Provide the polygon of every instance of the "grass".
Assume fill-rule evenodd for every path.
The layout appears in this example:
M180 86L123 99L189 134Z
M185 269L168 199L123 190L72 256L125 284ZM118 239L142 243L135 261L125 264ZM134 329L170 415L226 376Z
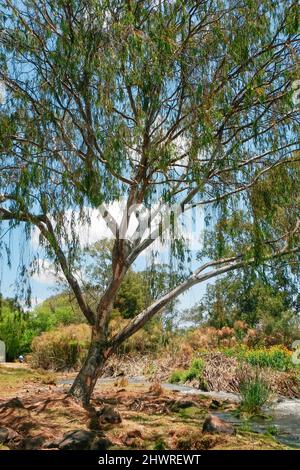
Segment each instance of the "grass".
M262 408L268 401L270 397L270 392L269 388L265 382L257 375L255 378L242 384L241 385L240 390L242 398L241 405L241 411L248 413L246 414L254 415L259 414Z
M50 385L55 384L56 378L54 374L48 372L42 371L34 371L30 369L22 367L14 367L0 366L0 381L1 397L5 397L6 395L10 394L11 390L15 390L15 391L23 389L27 383L38 383L46 385Z
M278 427L276 425L272 425L268 427L266 433L267 435L276 436L278 433Z

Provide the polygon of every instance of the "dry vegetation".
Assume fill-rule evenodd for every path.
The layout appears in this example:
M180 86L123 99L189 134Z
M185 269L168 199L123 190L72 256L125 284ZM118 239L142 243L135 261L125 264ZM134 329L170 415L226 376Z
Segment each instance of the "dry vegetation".
M211 399L197 395L186 397L179 393L166 391L157 383L152 384L150 388L142 386L129 386L123 378L113 384L97 387L90 409L84 409L65 393L64 387L52 384L45 384L44 380L49 380L46 376L27 369L14 369L0 368L1 389L6 391L1 394L0 407L0 425L10 428L16 433L12 442L15 448L42 448L59 439L68 431L79 429L95 429L95 411L107 406L111 407L121 415L122 423L98 425L100 429L111 442L111 449L251 449L283 449L272 438L239 431L233 436L203 434L201 430L204 419L216 406ZM217 404L222 409L232 409L234 405L227 402ZM3 450L8 448L2 445Z

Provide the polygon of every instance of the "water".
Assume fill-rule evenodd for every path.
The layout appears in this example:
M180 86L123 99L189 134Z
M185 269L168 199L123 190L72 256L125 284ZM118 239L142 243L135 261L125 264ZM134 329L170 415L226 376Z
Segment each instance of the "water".
M268 409L264 411L267 413L266 418L260 417L256 417L251 419L246 422L238 418L231 413L223 412L213 412L222 419L233 424L232 425L246 427L253 432L261 434L270 433L270 431L274 432L273 437L279 442L290 447L299 448L300 450L300 431L299 427L300 421L299 414L300 408L297 409L297 414L282 414L277 410L273 410Z
M267 433L271 430L277 432L274 436L278 442L291 447L300 448L300 399L281 399L263 410L266 417L256 417L247 421L247 425L251 431L259 433ZM183 393L188 393L199 394L211 397L218 400L227 400L231 402L239 402L241 397L237 394L222 392L206 392L186 386L170 384L162 384L165 388ZM236 425L245 425L245 422L241 420L232 413L228 412L219 412L217 411L213 413L226 421Z

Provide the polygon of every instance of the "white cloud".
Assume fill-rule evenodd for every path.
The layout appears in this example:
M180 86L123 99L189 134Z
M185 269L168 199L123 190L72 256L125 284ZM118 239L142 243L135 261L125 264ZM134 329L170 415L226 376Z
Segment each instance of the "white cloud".
M79 241L82 248L90 246L102 239L112 239L113 235L111 231L107 226L106 222L98 209L90 209L86 208L84 212L84 218L79 216L79 212L72 213L70 210L66 214L66 222L65 226L66 238L70 238L73 230L78 237ZM176 239L183 237L191 250L199 250L202 246L203 224L203 213L200 209L193 213L193 210L189 210L184 217L180 216L175 230ZM31 278L38 283L49 286L53 286L58 283L62 283L64 278L62 272L57 270L47 259L38 259L33 267ZM140 255L148 261L152 251L160 254L159 258L163 258L169 252L171 239L170 230L167 228L164 233L163 242L158 238ZM166 228L170 222L169 218L167 205L161 208L157 205L152 208L152 231L156 229L161 219L162 210L166 210L167 215L164 223ZM108 210L118 224L120 224L126 201L116 201L107 207ZM125 237L130 239L133 235L138 225L138 220L134 212L131 217L128 229ZM32 235L31 243L34 248L38 250L39 244L39 232L37 228ZM141 207L140 217L147 215L147 209ZM142 238L149 237L149 230L146 223L146 229ZM75 274L79 282L81 278L80 273Z
M33 270L31 276L31 278L35 281L39 283L44 284L51 286L56 284L59 278L60 277L56 274L54 266L48 260L44 259L40 259L32 264L32 268Z

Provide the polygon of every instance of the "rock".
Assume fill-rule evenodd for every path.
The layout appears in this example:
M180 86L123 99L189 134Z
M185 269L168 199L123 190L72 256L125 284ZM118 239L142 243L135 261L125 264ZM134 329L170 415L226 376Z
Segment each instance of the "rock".
M16 397L2 404L1 403L1 407L6 408L24 408L24 406L21 400L17 397Z
M235 429L232 424L226 422L218 417L213 415L209 415L204 421L202 431L205 433L212 433L223 434L234 435L235 433Z
M23 439L20 443L20 446L18 446L19 449L30 450L37 450L41 448L42 447L45 440L42 436L37 436L35 437L27 437Z
M3 444L8 441L7 440L9 433L9 428L3 427L1 427L0 430L0 444Z
M62 441L59 442L58 447L61 450L89 450L95 438L95 434L93 431L81 430L75 430L66 433L63 437Z
M61 450L105 450L111 445L111 441L105 437L103 433L96 433L95 431L79 430L75 430L64 434L63 439L59 442L50 442L47 444L47 448L53 448L57 447Z
M100 436L101 437L96 437L91 445L90 450L107 450L112 444L112 443L108 438Z
M130 431L127 433L127 438L143 438L142 435L141 431L137 429Z
M3 444L8 443L8 442L20 437L19 434L12 429L7 427L0 427L0 444Z
M103 408L97 411L97 414L99 421L100 424L117 424L121 423L122 420L120 414L110 406L104 406Z

